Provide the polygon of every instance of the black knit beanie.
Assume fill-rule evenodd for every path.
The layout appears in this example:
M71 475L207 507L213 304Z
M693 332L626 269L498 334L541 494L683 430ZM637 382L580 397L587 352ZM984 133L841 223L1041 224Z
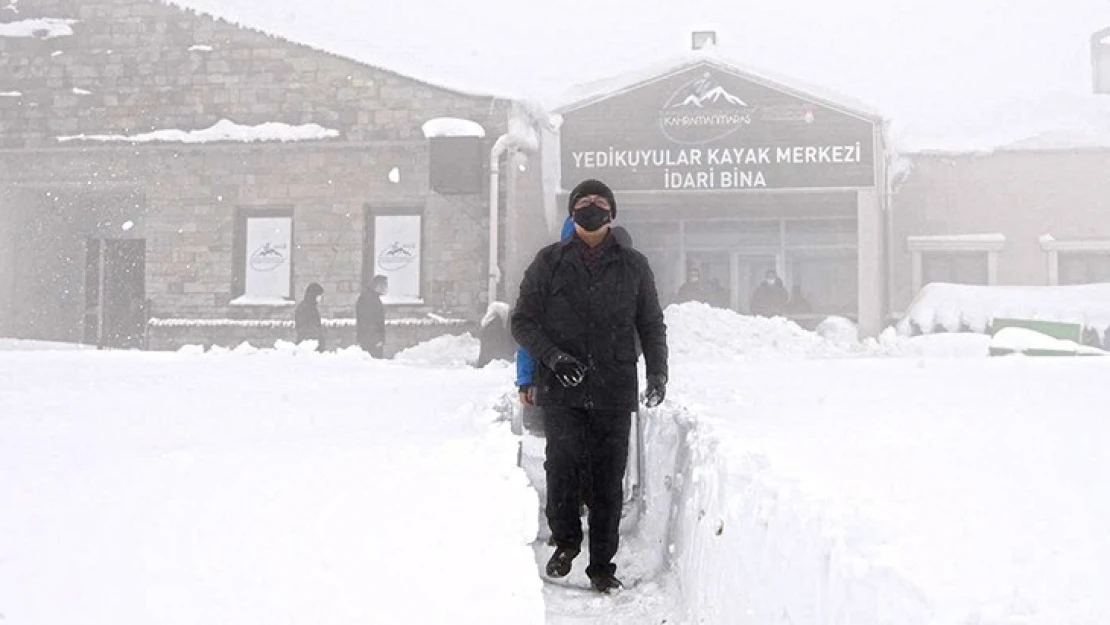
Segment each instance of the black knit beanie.
M590 179L579 183L569 195L568 206L568 213L573 214L574 206L577 201L584 196L595 195L601 196L609 202L611 209L611 217L616 219L617 213L617 205L612 190L604 183L595 179Z

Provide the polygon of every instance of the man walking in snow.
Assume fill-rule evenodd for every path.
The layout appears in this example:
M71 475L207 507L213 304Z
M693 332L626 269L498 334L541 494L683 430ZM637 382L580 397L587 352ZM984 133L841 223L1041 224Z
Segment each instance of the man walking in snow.
M579 513L582 479L590 480L589 527L590 559L586 572L595 590L607 593L621 588L613 559L618 549L623 477L627 460L631 415L638 403L637 335L641 342L647 368L646 406L657 406L664 398L667 379L666 329L649 263L643 255L618 241L610 231L617 207L612 191L600 181L586 180L570 193L568 209L576 227L573 236L540 251L526 272L512 318L512 332L518 343L538 361L534 382L534 402L543 409L546 440L547 518L556 548L545 569L549 577L564 577L570 572L573 559L579 554L583 535ZM587 471L578 470L583 458Z
M359 346L375 358L384 358L385 322L385 313L381 297L387 293L388 287L388 277L381 275L375 275L363 289L356 301L356 336Z

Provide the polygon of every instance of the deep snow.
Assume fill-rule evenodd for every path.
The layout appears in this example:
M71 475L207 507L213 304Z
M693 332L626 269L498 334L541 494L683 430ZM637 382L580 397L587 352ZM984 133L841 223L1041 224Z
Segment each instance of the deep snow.
M661 408L642 413L648 440L644 512L626 518L619 571L639 585L613 598L542 584L537 570L546 558L537 495L526 484L541 475L540 440L523 436L523 471L516 468L516 441L501 420L512 396L512 370L503 363L472 369L478 346L472 337L444 337L401 353L395 361L374 361L353 350L321 355L281 344L279 349L189 350L168 354L49 350L0 351L0 609L7 623L339 622L766 623L1049 625L1100 623L1109 619L1110 503L1103 495L1110 464L1100 446L1110 432L1105 421L1107 358L987 358L989 336L952 334L855 342L843 320L828 322L822 337L780 320L753 319L690 303L667 309L673 358L670 396Z

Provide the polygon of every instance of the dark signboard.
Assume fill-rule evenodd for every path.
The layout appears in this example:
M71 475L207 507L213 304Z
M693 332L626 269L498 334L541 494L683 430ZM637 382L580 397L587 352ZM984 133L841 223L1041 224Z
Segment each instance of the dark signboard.
M561 134L562 187L567 190L585 178L599 178L618 190L630 191L789 189L868 187L875 186L874 121L786 93L707 63L701 64L565 113Z

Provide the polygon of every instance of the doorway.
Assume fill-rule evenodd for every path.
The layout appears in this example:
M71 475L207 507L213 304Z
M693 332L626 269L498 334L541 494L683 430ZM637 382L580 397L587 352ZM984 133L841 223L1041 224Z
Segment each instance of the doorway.
M145 239L111 239L89 238L86 246L84 342L103 348L134 349L144 348L146 343Z

